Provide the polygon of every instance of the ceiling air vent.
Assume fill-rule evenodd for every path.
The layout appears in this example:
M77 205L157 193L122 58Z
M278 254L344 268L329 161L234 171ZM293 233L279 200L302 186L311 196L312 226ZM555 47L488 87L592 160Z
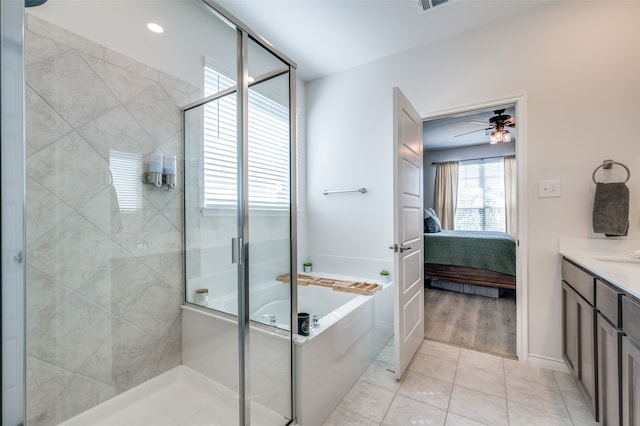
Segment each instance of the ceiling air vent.
M423 14L424 13L425 13L430 9L450 2L452 0L416 0L418 5L419 13Z

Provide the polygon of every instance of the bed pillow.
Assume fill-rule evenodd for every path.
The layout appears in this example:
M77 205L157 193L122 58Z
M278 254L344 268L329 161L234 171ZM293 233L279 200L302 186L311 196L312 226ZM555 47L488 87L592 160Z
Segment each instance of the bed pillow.
M432 208L424 209L424 233L434 233L441 232L441 224L435 212Z

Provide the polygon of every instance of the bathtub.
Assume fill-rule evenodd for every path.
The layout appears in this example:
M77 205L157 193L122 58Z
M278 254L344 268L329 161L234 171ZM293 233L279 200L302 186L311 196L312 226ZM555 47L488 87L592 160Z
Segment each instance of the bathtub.
M298 311L318 315L317 327L311 327L309 336L294 335L294 344L296 392L296 417L301 426L320 426L356 382L393 334L393 284L384 284L381 290L370 296L334 291L330 288L315 286L298 286ZM259 286L251 291L251 333L252 399L284 415L289 411L288 385L277 379L264 368L274 371L287 371L289 356L289 304L286 297L274 300L272 296L288 290L288 285L276 281ZM183 310L183 364L207 376L232 389L237 390L237 326L234 319L226 315L192 305L184 305ZM236 312L237 300L229 296L209 300L208 307ZM364 279L338 275L322 274L330 278L360 280ZM262 315L275 315L277 327L269 326L269 318ZM225 362L211 362L221 359Z

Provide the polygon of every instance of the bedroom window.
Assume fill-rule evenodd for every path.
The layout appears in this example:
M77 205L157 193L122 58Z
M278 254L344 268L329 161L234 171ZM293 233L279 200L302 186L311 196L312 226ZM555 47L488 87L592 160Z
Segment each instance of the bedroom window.
M457 205L455 216L454 229L461 230L486 231L506 231L505 210L504 160L500 159L460 161L459 165Z
M275 211L288 211L290 202L289 189L289 123L288 108L261 94L250 89L248 106L250 119L248 130L249 138L249 204L251 208ZM204 116L204 209L231 207L237 206L236 109L236 98L234 94L205 105ZM208 96L235 85L234 81L224 75L219 66L205 58L204 75L204 95Z

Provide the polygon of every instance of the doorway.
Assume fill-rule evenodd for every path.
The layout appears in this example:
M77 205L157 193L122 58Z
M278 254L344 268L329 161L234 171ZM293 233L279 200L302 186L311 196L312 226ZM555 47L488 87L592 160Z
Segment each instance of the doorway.
M523 312L526 283L523 272L525 266L522 240L527 232L524 217L524 154L525 150L524 97L516 97L464 108L450 110L428 116L424 121L424 169L425 209L430 209L441 222L442 233L425 233L425 338L510 357L522 359L526 352L524 336L526 329ZM496 237L502 254L494 256L494 247L484 248L483 244L495 244L477 241L476 237L487 231L491 238ZM483 252L491 252L490 260L500 257L499 264L491 265L481 258L473 258ZM448 189L441 187L448 179L453 188ZM454 239L453 243L447 242L450 237Z

